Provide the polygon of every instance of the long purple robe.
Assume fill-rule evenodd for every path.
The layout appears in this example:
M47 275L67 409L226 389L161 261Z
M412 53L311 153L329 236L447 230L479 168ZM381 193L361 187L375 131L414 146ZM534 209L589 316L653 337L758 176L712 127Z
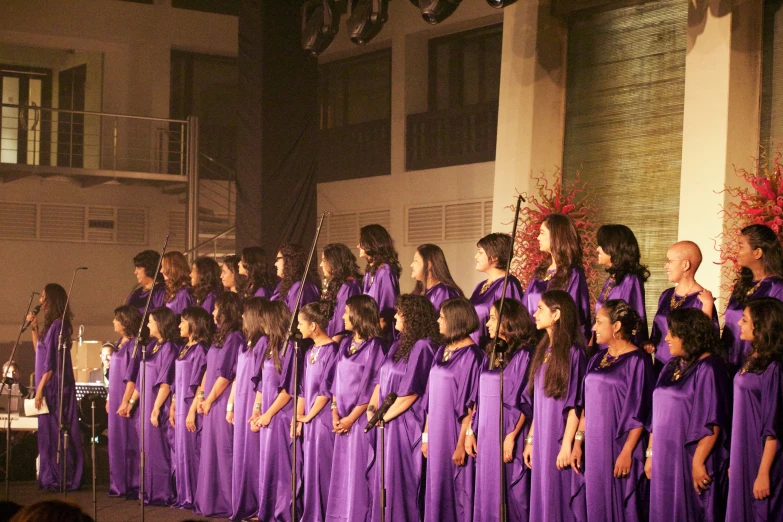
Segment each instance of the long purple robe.
M443 302L449 299L460 297L460 292L455 288L448 286L443 283L439 283L426 290L425 295L433 305L436 311L439 312ZM521 292L521 287L519 289Z
M304 456L303 465L304 499L301 522L323 522L326 518L326 511L332 465L335 435L333 431L330 406L328 402L325 407L308 423L302 426L303 439L302 444ZM336 361L338 356L338 344L333 342L324 345L311 347L306 355L302 389L302 395L305 405L305 415L309 414L318 396L330 398Z
M251 517L258 512L258 485L259 433L252 432L248 421L252 415L256 396L257 384L261 377L261 367L263 363L264 353L268 348L268 336L261 336L252 349L245 345L241 348L237 358L237 368L234 383L234 419L232 489L232 521Z
M202 424L202 416L196 415L196 432L188 431L186 425L187 417L198 387L201 383L206 367L206 356L208 348L205 343L199 342L190 347L183 347L175 362L175 380L171 390L175 397L175 447L174 456L175 460L174 471L177 499L175 507L192 510L194 506L194 499L198 477Z
M214 309L215 302L219 294L215 291L208 293L204 298L202 302L197 305L201 306L205 310L211 315Z
M556 463L561 447L569 411L573 409L579 418L584 404L583 384L587 363L583 349L574 345L570 352L570 370L566 395L561 398L548 397L545 393L545 376L548 363L543 363L534 377L534 441L532 463L530 520L560 522L586 520L586 509L584 496L583 479L569 468L561 471L557 469Z
M253 297L263 297L269 299L274 291L272 289L262 286L255 290Z
M533 405L528 390L529 366L532 356L531 351L525 346L514 353L504 371L503 409L504 413L503 439L514 430L521 415L526 417L515 444L511 462L505 464L506 508L508 522L527 522L529 518L530 496L530 470L523 464L522 453L533 415ZM500 378L499 370L489 369L487 360L481 373L479 383L479 398L473 418L474 429L477 440L475 504L473 516L474 522L494 522L499 520L500 488L500 457L499 416Z
M471 334L472 340L480 347L485 346L490 337L486 324L489 318L490 311L495 301L502 297L503 289L503 278L499 278L492 282L485 292L482 293L482 288L485 282L479 283L475 288L470 298L479 319L479 328ZM514 275L509 275L508 280L505 297L508 299L514 299L523 303L524 293L518 280Z
M568 284L565 290L571 295L576 305L579 323L583 330L584 338L587 342L591 336L590 296L583 267L571 267ZM522 302L527 308L532 318L537 309L542 294L548 290L549 281L543 280L532 278L525 293L525 298Z
M393 361L393 355L400 345L398 340L390 349L380 369L376 380L380 387L377 407L391 393L396 393L399 398L415 394L419 396L407 411L385 424L385 487L387 492L386 521L419 522L421 514L419 508L418 501L421 488L421 477L423 457L421 451L421 435L425 421L425 405L422 397L425 393L429 373L437 346L431 339L421 339L412 346L407 360ZM380 465L375 465L373 476L373 494L376 498L380 489ZM380 502L373 502L372 522L380 522Z
M375 461L375 432L364 433L362 424L365 417L360 415L347 434L336 434L326 516L328 522L344 521L351 522L364 522L370 520L372 503L376 497L371 490L371 474ZM345 418L359 405L368 404L374 389L374 383L384 357L384 341L380 338L372 338L363 342L354 354L350 354L349 350L352 340L352 336L345 336L341 343L339 353L335 366L335 373L331 392L337 404L337 413L340 418Z
M733 373L738 371L744 365L745 357L750 351L750 342L740 340L740 329L738 323L744 310L744 306L739 305L733 297L728 302L724 317L724 327L722 335L722 340L728 360L729 368ZM763 280L757 289L749 296L749 300L765 297L771 297L783 301L783 279L773 276Z
M42 390L49 413L38 416L39 485L41 489L57 491L61 481L62 463L57 464L57 456L59 433L59 396L62 362L61 357L65 357L65 365L63 399L63 424L68 428L67 477L67 486L70 491L80 489L83 471L83 456L81 432L79 426L75 392L75 384L71 354L71 327L66 323L63 333L64 350L58 350L58 342L62 320L57 318L40 337L37 346L35 356L35 384L37 389L44 374L51 371L51 376Z
M667 321L668 316L671 311L671 300L675 290L675 286L664 291L659 298L658 307L653 323L649 342L656 347L655 358L665 365L672 358L665 338L669 331ZM675 300L681 303L676 308L692 308L703 309L703 302L698 298L699 292L694 292ZM712 316L715 327L719 329L718 314L715 305L713 305Z
M142 287L138 287L129 294L124 304L136 307L140 313L144 312L149 294L149 290L146 290ZM152 289L153 293L149 309L150 311L165 305L164 304L165 292L165 286L163 282L157 282Z
M184 286L179 289L171 300L165 303L165 306L171 310L176 315L181 315L183 310L188 307L193 306L195 302L190 286Z
M444 345L435 354L427 385L428 447L424 521L429 522L472 522L473 514L474 459L467 455L465 466L457 467L452 460L459 438L462 420L478 399L479 377L484 360L484 354L475 344L454 351L448 361L443 362Z
M305 284L299 308L300 309L307 304L320 300L320 293L317 286L312 282L308 280ZM289 289L285 299L285 303L291 313L295 313L294 308L296 305L299 289L301 285L301 281L295 281ZM276 287L270 298L271 301L280 300L280 289L282 284L282 280Z
M734 379L733 416L732 420L733 428L731 436L731 469L726 520L734 522L745 522L783 520L783 455L781 449L781 440L783 436L783 390L783 369L779 362L772 362L763 373L746 372L737 374ZM770 495L764 500L754 500L753 488L759 469L767 437L777 438L777 449L770 473Z
M638 347L644 346L648 339L648 326L645 305L645 293L644 286L637 275L627 274L619 284L615 285L614 281L611 277L607 277L605 281L602 289L596 300L595 312L598 312L606 301L618 299L626 302L639 314L641 321L637 333L631 341ZM601 348L605 348L604 344Z
M109 496L124 496L130 499L138 499L140 464L140 454L138 430L138 408L132 409L130 418L121 417L116 413L120 406L128 382L136 383L139 366L141 347L137 350L136 358L132 358L136 342L134 338L118 345L117 351L112 355L109 376L108 450L110 474Z
M362 288L358 280L352 279L348 279L340 287L336 296L334 313L328 324L326 333L330 337L334 337L345 332L345 328L343 319L343 315L345 311L345 304L348 298L362 293Z
M227 386L220 396L213 402L209 414L203 417L199 471L194 507L194 513L207 517L228 518L232 510L232 493L233 426L226 421L226 408L231 390ZM219 376L231 382L235 377L238 352L246 342L242 333L237 330L228 334L221 348L213 344L208 351L204 390L205 397L208 397Z
M144 417L138 419L144 429L145 441L145 503L152 505L165 506L173 504L177 498L172 467L172 451L169 434L171 427L168 421L171 401L171 394L161 406L158 427L154 427L149 420L161 385L166 384L170 386L175 382L175 361L180 349L173 341L167 341L161 344L157 352L153 353L157 341L151 341L147 348L144 390ZM141 386L141 372L138 379Z
M653 449L650 495L650 522L724 521L725 495L731 425L731 378L723 362L717 356L711 355L697 361L676 380L672 380L672 373L680 359L673 359L662 371L653 394L653 414L652 419ZM705 492L697 495L692 482L692 466L694 453L699 440L713 434L713 426L720 427L720 434L704 466L714 481Z
M600 365L607 349L598 351L589 363L584 383L584 394L585 432L590 434L584 440L584 473L588 520L643 521L647 520L649 483L644 473L646 437L642 437L633 451L629 476L617 479L613 475L614 467L631 430L648 426L651 419L654 382L652 363L649 356L639 349L623 354L611 365L601 369Z
M399 283L399 275L394 274L388 264L384 264L376 269L374 276L370 274L369 270L365 274L363 280L363 289L362 293L371 297L375 300L378 306L380 318L386 321L387 329L387 339L392 342L395 333L394 324L394 316L396 313L396 305L397 299L400 294Z

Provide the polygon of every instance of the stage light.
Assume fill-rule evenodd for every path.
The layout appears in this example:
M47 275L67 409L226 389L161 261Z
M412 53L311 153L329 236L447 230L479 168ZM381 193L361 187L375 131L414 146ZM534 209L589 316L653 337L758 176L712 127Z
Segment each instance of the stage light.
M364 45L378 35L388 18L388 0L350 0L350 10L351 14L346 22L346 27L350 38L352 42L358 45Z
M515 3L518 0L486 0L489 5L489 6L494 8L501 9Z
M334 0L309 0L302 5L302 48L312 55L317 56L327 49L339 31L340 9Z
M413 4L419 7L422 17L427 23L435 25L441 22L450 16L457 8L460 4L462 0L410 0Z

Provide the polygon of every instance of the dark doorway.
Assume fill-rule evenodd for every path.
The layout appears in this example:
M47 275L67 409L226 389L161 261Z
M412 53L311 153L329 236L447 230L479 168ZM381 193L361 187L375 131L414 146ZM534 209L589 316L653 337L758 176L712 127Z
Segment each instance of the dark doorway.
M84 114L72 113L66 111L85 111L86 79L87 67L85 63L59 72L58 106L60 110L58 127L57 166L82 168L84 164Z
M52 71L48 69L21 67L13 65L0 65L0 99L2 103L2 140L0 140L0 163L11 163L37 165L41 164L48 165L51 148L51 111L40 109L51 107L52 89Z

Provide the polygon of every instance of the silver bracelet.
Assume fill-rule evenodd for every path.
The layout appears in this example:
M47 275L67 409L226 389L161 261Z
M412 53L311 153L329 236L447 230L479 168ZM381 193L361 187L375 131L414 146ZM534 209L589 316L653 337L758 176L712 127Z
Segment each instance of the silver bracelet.
M253 411L257 411L260 412L261 410L261 406L262 406L260 402L256 402L253 407Z
M533 437L534 436L530 435L525 438L525 444L528 445L532 445L533 443Z
M226 410L228 412L233 412L234 410L234 404L232 403L227 403Z
M583 441L585 436L585 431L583 430L578 430L575 435L574 439L577 441Z
M653 455L653 451L651 447L645 451L645 457L647 458L651 458Z
M428 433L422 433L421 439L422 441L422 443L428 443Z
M468 427L466 431L466 436L475 436L475 432L473 431L471 427Z

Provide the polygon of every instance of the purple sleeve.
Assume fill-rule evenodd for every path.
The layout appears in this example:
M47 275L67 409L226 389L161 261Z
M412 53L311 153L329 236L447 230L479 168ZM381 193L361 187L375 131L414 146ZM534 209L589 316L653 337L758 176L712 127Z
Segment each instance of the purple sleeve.
M181 390L180 393L186 393L185 398L191 398L195 396L197 388L201 385L206 368L207 359L206 358L207 347L200 343L192 348L195 352L192 357L193 357L191 369L191 373L188 380L188 386L186 390Z
M297 353L294 348L293 342L289 342L285 348L285 352L281 354L281 372L280 381L278 389L278 393L285 390L289 395L294 395L294 381L298 374L298 383L301 382L302 366L302 354L301 350Z
M339 349L335 347L326 354L323 354L326 358L324 362L322 373L322 378L318 388L317 395L330 397L332 396L331 392L332 384L334 379L336 362L338 358Z
M478 348L466 347L465 349L473 351L470 355L464 355L461 363L463 366L461 370L462 374L458 384L456 399L454 403L455 411L455 416L461 421L468 412L468 410L476 404L478 399L480 373L484 363L484 358Z
M629 366L626 378L628 385L628 390L620 412L617 437L621 437L633 429L651 425L653 381L654 377L651 358L645 354L640 353Z
M648 324L646 314L644 291L640 279L634 275L628 275L630 285L628 295L626 300L635 311L639 314L641 321L635 340L638 346L641 346L648 341Z
M375 295L379 310L379 315L390 322L395 313L396 302L399 294L399 285L398 276L392 273L388 265L384 265L383 267L379 268L372 283L371 294Z
M201 305L201 307L205 310L211 315L214 309L215 301L217 297L215 292L210 292L204 299Z
M592 336L591 331L590 304L589 290L586 281L584 273L581 268L573 268L571 274L567 290L574 300L580 325L582 327L585 341L589 340Z
M508 285L506 291L506 299L514 299L523 304L524 292L518 279L513 276L509 276L508 281ZM502 295L502 286L500 291Z
M397 396L403 397L415 394L420 396L425 392L430 368L432 364L433 356L433 352L429 340L423 339L416 342L411 350L406 368L405 375L399 383L397 389Z
M344 322L342 318L345 311L345 305L347 300L351 297L361 293L361 289L355 281L353 283L346 281L340 288L337 295L333 317L329 325L329 336L335 336L345 331Z
M653 324L651 330L649 338L649 342L655 346L657 346L661 340L662 334L657 325L653 319ZM663 305L665 297L667 294L668 290L664 290L658 300L658 305L656 311L656 316L658 310L660 310ZM717 319L717 314L714 314L712 318Z
M125 369L125 373L123 377L123 381L126 385L129 381L135 384L138 376L140 361L140 356L141 348L136 350L136 345L138 342L138 337L131 340L127 349L128 353L129 361ZM135 349L136 351L136 358L131 358Z
M158 283L153 286L151 304L150 311L160 307L164 306L165 294L165 285L161 283Z
M179 349L179 347L174 343L168 340L160 349L158 356L161 357L161 367L156 380L153 384L153 388L159 386L162 384L166 384L170 386L174 383L175 377L175 362Z
M218 349L218 356L216 360L216 372L218 377L222 377L232 382L235 377L238 351L244 343L244 336L239 332L232 332L227 337L222 347Z
M570 371L567 390L563 410L563 420L565 426L569 410L574 409L576 410L577 417L579 417L584 403L583 390L583 383L587 367L587 363L584 351L579 347L575 346L571 348L570 357Z
M516 357L521 357L520 364L515 370L517 374L518 382L518 387L516 391L516 403L515 408L528 419L531 419L533 414L533 399L529 392L530 364L532 361L533 351L525 350L525 353L519 353Z
M696 444L703 438L713 434L713 426L718 426L724 434L730 433L731 401L730 397L732 382L724 367L714 362L715 356L710 356L713 361L703 361L696 370L694 387L693 404L691 410L690 420L685 435L685 445Z
M263 368L265 360L265 356L268 346L268 336L261 336L253 348L253 360L254 370L252 371L251 380L253 383L253 388L255 391L259 391L259 385L261 384L263 375Z
M761 396L762 412L761 419L762 427L760 435L763 441L768 437L773 437L779 441L783 440L783 398L781 395L781 374L783 370L778 362L772 362L762 377L762 385L763 391Z
M369 345L363 350L371 350L368 356L364 370L364 375L357 396L356 405L368 404L375 388L375 382L376 376L383 362L384 358L383 343L380 338L373 338L367 341Z
M56 319L49 327L44 338L39 343L39 350L43 349L44 356L42 359L44 365L42 369L42 374L52 371L54 373L57 367L57 345L59 337L61 319ZM65 331L63 335L65 336Z

